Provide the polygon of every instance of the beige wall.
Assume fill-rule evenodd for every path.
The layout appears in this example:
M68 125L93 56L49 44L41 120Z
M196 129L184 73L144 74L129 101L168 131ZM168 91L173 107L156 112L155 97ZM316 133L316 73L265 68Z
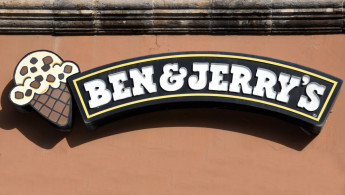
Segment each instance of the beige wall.
M40 49L46 49L56 52L65 60L72 60L79 64L83 71L115 61L151 54L180 51L207 50L245 53L265 56L301 64L333 75L345 80L345 35L289 36L87 36L83 37L21 36L8 36L0 35L0 50L1 76L0 85L1 99L0 122L0 194L345 194L345 102L344 85L322 132L315 138L305 135L295 125L267 116L228 110L199 109L173 110L144 114L117 121L102 127L93 132L87 131L77 110L74 114L74 127L72 133L60 133L35 113L24 114L17 111L9 101L7 96L12 86L12 74L17 63L26 53Z

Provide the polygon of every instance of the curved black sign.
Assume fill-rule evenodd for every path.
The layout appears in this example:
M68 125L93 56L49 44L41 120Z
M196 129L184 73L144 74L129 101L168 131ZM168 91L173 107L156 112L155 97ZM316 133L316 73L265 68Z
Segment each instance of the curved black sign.
M111 117L118 117L124 114L140 112L152 108L162 108L181 106L223 106L233 108L240 106L245 109L249 108L258 111L264 111L296 122L309 131L318 133L323 125L342 84L342 80L327 74L305 67L291 63L269 58L243 54L219 52L179 52L154 55L141 57L108 64L79 74L73 75L68 79L68 83L86 124L90 126L96 125L100 122Z

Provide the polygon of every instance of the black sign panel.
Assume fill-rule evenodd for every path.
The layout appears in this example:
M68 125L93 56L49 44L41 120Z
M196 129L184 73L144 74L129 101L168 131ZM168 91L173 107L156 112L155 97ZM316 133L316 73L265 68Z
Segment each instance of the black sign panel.
M68 83L86 124L90 126L94 126L107 119L148 110L195 106L210 107L240 108L269 113L287 120L295 122L309 131L318 133L324 123L342 84L342 80L327 74L305 67L296 64L269 58L236 53L214 52L179 52L154 55L141 57L108 64L79 74L73 75L68 79Z

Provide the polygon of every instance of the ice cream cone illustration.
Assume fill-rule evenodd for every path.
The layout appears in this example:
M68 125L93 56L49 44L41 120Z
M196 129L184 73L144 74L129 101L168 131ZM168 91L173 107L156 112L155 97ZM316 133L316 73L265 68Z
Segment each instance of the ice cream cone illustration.
M59 56L52 52L48 51L35 51L27 55L20 61L15 70L14 77L15 86L10 93L10 100L16 105L20 107L31 107L41 115L55 125L61 128L70 128L72 117L71 113L72 109L72 101L70 92L66 84L66 79L70 76L79 72L79 68L75 63L68 61L63 61Z

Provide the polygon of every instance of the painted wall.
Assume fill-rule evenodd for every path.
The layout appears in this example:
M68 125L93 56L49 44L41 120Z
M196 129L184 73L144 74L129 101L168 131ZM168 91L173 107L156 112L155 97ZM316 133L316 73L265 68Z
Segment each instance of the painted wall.
M120 120L104 126L93 132L87 130L75 108L73 132L69 133L58 132L47 122L34 113L19 113L8 100L8 94L13 85L11 80L14 69L19 60L27 53L39 49L46 49L56 52L65 60L71 60L77 63L83 71L116 61L144 55L166 52L202 50L237 52L271 57L304 65L333 75L345 80L345 35L287 36L90 36L54 37L50 36L10 36L0 35L0 42L0 93L1 97L0 124L0 194L168 194L345 194L345 102L344 85L321 133L316 138L306 135L295 125L267 116L230 110L198 109L169 110L139 115Z

